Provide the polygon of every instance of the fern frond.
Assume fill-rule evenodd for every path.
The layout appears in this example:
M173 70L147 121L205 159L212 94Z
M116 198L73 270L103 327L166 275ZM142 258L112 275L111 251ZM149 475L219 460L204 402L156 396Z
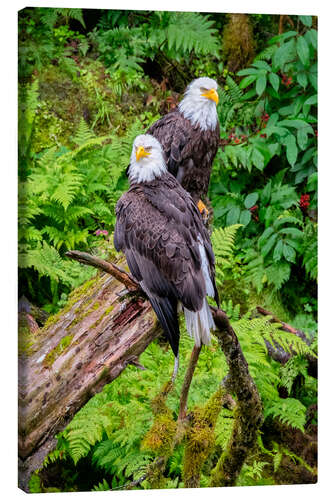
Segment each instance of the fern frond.
M54 10L57 15L61 15L61 16L65 17L67 24L70 19L73 19L79 21L84 28L86 27L85 24L83 17L82 9L80 8L56 8Z
M215 255L222 258L227 258L232 256L234 248L235 242L234 242L237 231L243 225L239 224L235 224L224 228L216 228L213 232L211 238L214 250Z
M258 54L256 56L254 59L254 62L264 60L268 61L269 59L270 61L278 47L277 45L271 45L273 46L269 46L262 51Z
M92 130L89 128L84 118L81 118L78 128L74 137L73 138L73 142L79 146L80 146L87 142L96 137Z
M216 259L216 279L217 283L221 286L223 281L224 273L229 264L228 259L233 255L234 247L235 243L234 242L235 238L238 228L242 226L241 224L235 224L224 228L216 228L213 232L211 238L212 243Z
M109 485L105 479L103 479L103 481L99 483L98 484L98 485L93 486L92 491L108 491L112 489Z
M169 50L174 49L177 51L182 51L184 55L189 53L193 50L198 54L217 54L219 47L219 43L216 36L217 30L212 27L214 23L208 16L204 16L200 14L192 12L171 12L169 23L166 30L166 35Z
M229 88L228 90L228 94L230 97L232 105L233 104L238 104L241 99L243 95L243 91L239 88L238 84L234 81L230 75L227 75L226 80L226 82Z
M304 427L306 420L306 408L299 400L292 398L287 398L285 399L279 399L278 401L274 401L268 408L264 410L264 418L270 416L274 418L278 418L281 422L294 428L300 429L304 433Z

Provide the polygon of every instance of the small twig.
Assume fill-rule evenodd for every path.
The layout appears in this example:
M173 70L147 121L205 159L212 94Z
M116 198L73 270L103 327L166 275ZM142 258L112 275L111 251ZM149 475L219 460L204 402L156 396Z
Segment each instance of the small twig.
M299 337L305 342L309 345L310 343L304 332L301 331L284 322L277 318L274 314L267 310L266 310L260 306L256 306L256 309L259 314L266 316L271 316L272 318L271 322L276 322L281 324L282 326L282 330L294 334Z
M186 417L187 402L189 390L193 376L195 368L197 364L199 356L202 346L200 345L199 347L195 345L192 351L190 360L185 376L181 391L179 415L178 420L181 421Z
M271 316L270 322L275 322L281 324L281 330L291 333L300 338L310 347L312 341L310 337L309 339L304 332L296 329L290 325L282 321L269 311L264 309L260 306L257 306L256 309L259 314L266 316ZM292 352L286 352L282 347L275 344L274 345L267 340L265 340L266 345L268 350L268 353L274 360L284 364L293 356ZM311 354L306 354L305 356L309 364L308 367L308 374L316 378L317 378L318 366L318 362L317 358L310 355Z
M66 252L66 256L79 262L83 264L89 265L104 271L108 273L112 276L119 281L124 284L127 289L132 292L141 291L141 287L132 276L122 269L111 263L97 257L91 255L85 252L71 250L71 251Z

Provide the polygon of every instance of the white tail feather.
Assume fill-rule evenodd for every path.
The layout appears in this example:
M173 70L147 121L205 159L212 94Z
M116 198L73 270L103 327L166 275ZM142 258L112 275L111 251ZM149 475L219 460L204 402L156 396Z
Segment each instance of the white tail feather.
M194 338L196 346L200 346L202 344L208 345L211 340L210 330L215 328L215 326L210 308L206 299L204 299L202 308L198 311L194 312L184 308L184 311L186 326L188 333Z

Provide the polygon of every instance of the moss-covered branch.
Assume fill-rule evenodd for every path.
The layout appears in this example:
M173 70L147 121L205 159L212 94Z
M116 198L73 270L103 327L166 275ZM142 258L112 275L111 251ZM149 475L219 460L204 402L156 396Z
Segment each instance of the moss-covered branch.
M236 335L226 315L223 311L214 309L213 314L214 320L217 327L215 334L224 353L229 369L229 373L224 383L226 389L237 397L237 406L235 410L235 418L232 434L226 449L220 458L212 474L211 486L231 486L235 484L245 460L251 450L256 442L257 432L262 422L262 407L259 394L248 369L248 365L245 359Z

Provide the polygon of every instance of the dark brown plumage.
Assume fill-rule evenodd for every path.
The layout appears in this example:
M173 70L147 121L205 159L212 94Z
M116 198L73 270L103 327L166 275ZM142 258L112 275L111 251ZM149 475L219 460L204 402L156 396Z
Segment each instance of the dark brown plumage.
M206 295L205 277L202 266L198 238L202 243L207 259L209 275L214 288L216 303L218 298L215 282L214 256L208 234L198 210L190 195L185 191L171 174L166 171L163 175L148 182L132 183L130 189L118 201L116 209L117 219L114 236L115 249L124 252L131 272L147 294L172 347L174 354L178 356L179 334L177 311L178 300L190 311L199 311L203 306Z
M199 125L194 126L177 108L160 119L156 122L148 129L147 134L153 135L161 143L165 156L167 167L170 173L175 176L185 190L189 192L193 198L195 202L206 197L208 190L212 164L217 152L220 136L220 129L218 121L215 129L201 130Z

